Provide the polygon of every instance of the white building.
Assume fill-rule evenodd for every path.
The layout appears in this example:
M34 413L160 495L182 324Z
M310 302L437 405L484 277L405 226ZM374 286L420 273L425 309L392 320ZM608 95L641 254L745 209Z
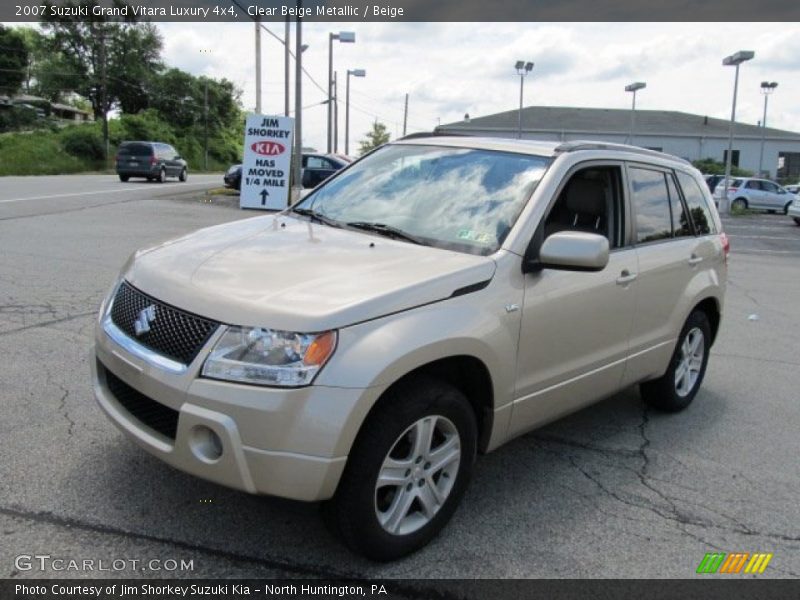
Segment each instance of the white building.
M631 110L613 109L533 106L523 109L521 138L525 139L559 141L586 140L629 143L675 155L691 161L707 157L724 163L728 147L729 121L676 111L635 110L634 134L631 138ZM734 126L732 164L756 173L759 169L762 135L764 142L762 170L765 176L794 182L800 179L800 133L736 122ZM436 133L514 138L518 136L519 110L510 110L505 112L443 125L436 128Z

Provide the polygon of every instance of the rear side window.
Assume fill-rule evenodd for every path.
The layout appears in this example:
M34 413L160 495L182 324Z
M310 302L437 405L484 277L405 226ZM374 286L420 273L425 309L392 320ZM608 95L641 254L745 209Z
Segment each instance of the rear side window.
M633 167L629 169L632 189L632 200L634 205L637 243L643 243L672 238L672 228L670 208L670 201L664 173L663 172Z
M698 185L693 177L680 171L676 172L696 233L699 235L704 235L717 233L715 223L709 206L707 197Z
M666 179L669 193L672 218L672 225L674 237L692 236L691 223L680 196L674 177L671 174L666 176Z
M126 144L122 144L119 148L118 152L120 155L143 156L153 156L152 147L147 144L141 144L130 143Z

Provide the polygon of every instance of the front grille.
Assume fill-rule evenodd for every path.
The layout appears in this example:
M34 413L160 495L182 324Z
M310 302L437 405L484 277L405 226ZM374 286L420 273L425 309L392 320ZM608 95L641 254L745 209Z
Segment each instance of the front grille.
M116 376L101 364L98 365L105 374L106 385L115 398L131 415L145 426L156 431L173 440L176 436L179 412L152 399L131 387Z
M111 310L111 320L120 329L136 341L158 353L188 365L197 355L203 346L219 325L218 323L181 310L152 298L123 281L114 298ZM136 320L150 329L136 334ZM152 311L144 311L152 306Z

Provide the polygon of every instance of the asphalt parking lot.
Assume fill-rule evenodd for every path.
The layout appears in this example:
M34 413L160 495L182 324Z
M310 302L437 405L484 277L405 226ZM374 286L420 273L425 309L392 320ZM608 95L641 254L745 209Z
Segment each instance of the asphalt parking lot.
M158 195L134 193L120 200L105 196L30 199L0 204L0 406L3 455L0 467L0 577L91 576L298 577L537 578L684 578L691 577L706 552L769 552L775 554L763 577L800 577L800 401L800 311L800 228L783 215L751 215L724 219L732 244L729 288L722 327L701 392L689 410L673 416L645 410L634 388L514 441L479 461L473 483L453 521L429 547L406 559L386 565L373 564L349 554L325 531L315 506L249 496L176 472L128 442L98 410L90 392L88 354L96 309L123 262L134 249L208 225L253 216L231 206L199 201L197 192L175 187ZM173 572L132 569L87 573L20 570L14 558L21 554L47 554L64 558L192 560L193 571Z

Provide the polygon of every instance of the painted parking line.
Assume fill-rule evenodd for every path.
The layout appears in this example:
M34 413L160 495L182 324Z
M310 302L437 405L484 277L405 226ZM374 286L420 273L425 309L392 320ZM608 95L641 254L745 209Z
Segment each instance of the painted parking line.
M206 181L208 182L188 183L175 182L162 184L158 186L146 187L112 188L87 192L86 191L62 194L57 194L6 199L0 200L0 204L10 203L23 201L49 199L79 196L85 196L101 194L134 192L137 191L153 191L157 189L161 189L178 186L181 187L191 187L206 186L214 183L214 181Z

